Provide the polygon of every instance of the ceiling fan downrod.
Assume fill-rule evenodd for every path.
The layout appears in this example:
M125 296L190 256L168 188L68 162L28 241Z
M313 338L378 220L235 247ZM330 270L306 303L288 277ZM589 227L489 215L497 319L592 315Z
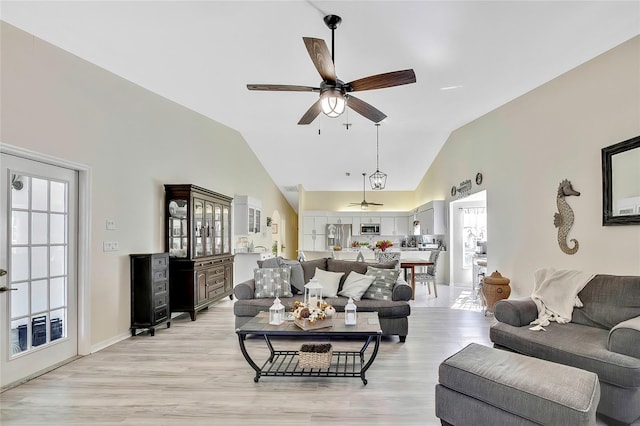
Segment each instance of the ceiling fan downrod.
M336 15L326 15L323 19L327 27L331 29L332 37L332 48L331 52L332 56L332 61L335 66L335 45L334 41L335 29L341 24L342 18Z

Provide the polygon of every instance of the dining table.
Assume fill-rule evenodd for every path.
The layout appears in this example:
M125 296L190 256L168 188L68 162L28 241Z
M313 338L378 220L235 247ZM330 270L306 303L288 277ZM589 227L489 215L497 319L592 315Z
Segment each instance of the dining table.
M415 298L415 267L431 266L435 263L425 259L400 259L400 267L403 269L405 282L407 278L407 270L410 269L411 271L411 279L412 295L411 299L414 300Z

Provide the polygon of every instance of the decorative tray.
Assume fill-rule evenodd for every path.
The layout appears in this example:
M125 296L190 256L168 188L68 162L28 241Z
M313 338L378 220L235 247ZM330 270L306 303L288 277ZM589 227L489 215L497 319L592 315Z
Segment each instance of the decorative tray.
M330 317L323 320L318 320L313 324L310 323L308 319L294 319L294 323L299 327L304 330L310 330L324 328L333 326L333 321Z

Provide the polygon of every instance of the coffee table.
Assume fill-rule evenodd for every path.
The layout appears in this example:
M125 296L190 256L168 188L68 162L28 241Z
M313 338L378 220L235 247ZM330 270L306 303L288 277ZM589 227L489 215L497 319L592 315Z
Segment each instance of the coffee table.
M293 321L286 321L280 325L269 325L269 312L261 312L236 330L239 340L240 348L245 359L256 373L253 381L258 382L261 376L290 376L341 377L359 377L366 386L367 382L365 374L375 360L380 344L382 333L377 312L359 312L357 316L357 324L349 326L344 324L344 313L338 313L333 317L333 327L302 331ZM275 350L271 339L274 335L303 339L332 338L345 338L364 341L362 348L356 351L334 351L332 356L331 365L326 369L303 369L298 364L298 350ZM268 359L259 367L248 352L245 343L248 335L263 336L270 353ZM366 354L370 342L374 342L373 349Z

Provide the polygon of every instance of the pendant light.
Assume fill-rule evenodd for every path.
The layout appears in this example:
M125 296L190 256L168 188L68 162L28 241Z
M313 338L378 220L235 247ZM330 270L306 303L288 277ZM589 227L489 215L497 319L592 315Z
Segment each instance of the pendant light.
M376 160L376 172L370 175L369 177L372 190L383 190L386 184L387 174L379 171L379 128L380 124L376 122Z

